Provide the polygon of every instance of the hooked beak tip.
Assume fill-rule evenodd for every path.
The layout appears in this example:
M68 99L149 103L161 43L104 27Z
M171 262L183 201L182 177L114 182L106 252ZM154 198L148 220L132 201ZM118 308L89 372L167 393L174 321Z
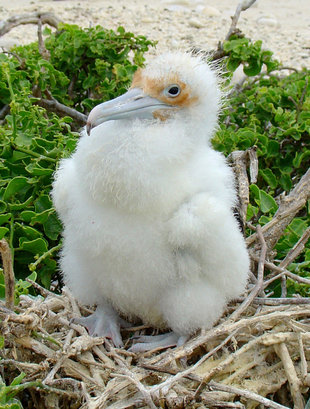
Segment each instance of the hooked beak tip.
M92 125L91 122L88 121L86 125L86 130L88 135L90 135L91 129L92 129Z

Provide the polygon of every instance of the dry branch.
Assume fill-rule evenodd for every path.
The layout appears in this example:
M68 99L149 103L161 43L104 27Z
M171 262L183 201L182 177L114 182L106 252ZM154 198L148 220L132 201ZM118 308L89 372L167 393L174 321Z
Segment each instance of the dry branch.
M235 151L230 154L227 159L231 162L235 175L238 192L239 204L238 208L242 224L243 230L245 229L247 213L247 209L249 202L249 181L247 173L247 168L250 167L250 182L255 183L257 178L258 170L258 161L256 153L256 147L251 148L244 151Z
M229 30L226 36L225 40L227 41L236 30L237 25L241 12L246 10L252 6L255 2L257 0L242 0L238 5L235 12L234 16L230 17L232 18L232 22Z
M279 409L290 409L286 406L284 406L274 402L259 395L250 391L237 388L211 381L209 385L212 389L219 390L224 392L233 393L236 395L242 396L248 399L256 401L262 404L268 408Z
M231 407L242 408L242 404L234 402L240 395L244 401L253 400L273 408L283 408L283 405L269 401L267 395L280 389L288 379L285 371L280 361L264 363L274 349L275 344L285 343L289 346L288 351L295 364L297 355L302 363L303 369L299 377L300 385L306 386L309 379L307 369L310 362L309 350L310 346L310 305L296 306L263 306L258 315L253 315L256 310L250 308L243 312L238 322L233 322L229 315L216 327L202 333L189 341L183 347L163 352L157 352L150 356L136 355L112 348L109 352L104 348L103 339L89 337L83 328L70 323L70 318L78 313L78 307L68 291L61 296L47 295L45 299L33 299L26 296L21 297L18 314L8 312L3 305L0 309L1 320L0 325L6 341L6 346L0 353L3 359L4 368L18 368L27 374L27 380L44 379L44 383L58 389L58 396L67 402L62 408L71 408L73 400L81 402L80 407L89 408L121 408L146 406L151 407L165 405L169 408L183 404L189 408L195 400L194 389L203 403L209 407ZM252 377L261 386L257 391L252 383L246 386L242 382L243 373L247 379ZM177 363L184 356L187 360L181 368ZM237 303L229 307L235 310L239 307ZM190 363L190 356L196 356L194 363ZM278 382L274 381L273 374L277 372ZM130 333L126 330L123 337L129 337ZM271 370L260 370L264 365ZM43 390L35 393L47 393Z
M287 348L286 344L284 342L274 345L275 351L279 356L283 364L288 380L290 387L291 392L294 403L294 409L304 409L304 401L301 393L299 388L300 384L294 365Z
M47 13L38 12L34 13L12 16L6 21L0 21L0 37L7 33L14 28L20 25L31 24L38 24L40 20L42 24L47 24L53 27L57 28L60 21L53 13Z
M255 297L252 301L253 304L266 305L274 306L281 305L297 305L310 304L310 298L305 297L287 298L282 298L284 297L278 298L265 298ZM235 301L240 302L244 302L244 298L240 297Z
M13 310L14 306L14 298L15 282L15 278L14 274L11 250L6 240L2 239L0 242L0 251L2 260L4 277L5 281L5 298L6 302L5 304L7 309Z
M293 219L299 210L303 208L310 197L310 168L306 173L292 191L286 196L281 199L279 207L275 215L271 221L262 227L262 231L269 251L274 247L282 235L285 229ZM258 238L257 233L253 233L247 240L246 239L248 246L254 243Z
M304 249L306 244L310 237L310 227L308 227L304 232L301 237L292 249L290 249L283 261L280 262L279 267L285 268L293 262L300 254Z
M244 312L263 288L264 272L264 267L267 249L266 243L264 237L262 233L262 229L260 225L257 225L257 233L260 240L261 248L261 253L259 258L258 269L257 281L254 287L249 295L237 309L231 314L230 319L235 320Z
M85 125L87 120L87 116L84 114L77 111L76 110L58 102L55 98L51 97L50 99L46 99L42 98L36 101L35 103L40 106L50 111L55 112L63 116L63 115L67 115L71 117L77 121L81 126Z

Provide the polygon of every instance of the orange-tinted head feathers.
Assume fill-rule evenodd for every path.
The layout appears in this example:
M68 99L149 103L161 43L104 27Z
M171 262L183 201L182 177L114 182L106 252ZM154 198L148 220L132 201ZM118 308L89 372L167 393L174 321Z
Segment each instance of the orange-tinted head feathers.
M182 81L177 74L173 73L166 77L156 78L152 78L145 75L142 69L138 69L134 75L132 83L131 88L141 88L145 94L157 99L161 101L166 104L175 106L180 108L187 107L196 103L198 99L197 95L192 95L190 88L187 84ZM175 96L174 95L170 96L168 92L164 92L171 87L175 87L176 85L179 86L180 90L179 94Z

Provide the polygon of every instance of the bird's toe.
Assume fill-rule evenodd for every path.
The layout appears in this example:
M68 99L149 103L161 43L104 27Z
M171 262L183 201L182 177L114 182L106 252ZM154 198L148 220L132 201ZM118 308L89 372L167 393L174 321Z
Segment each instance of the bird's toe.
M135 353L140 352L144 352L159 348L162 349L171 347L180 346L184 344L188 338L187 336L179 336L173 332L168 333L154 336L142 336L134 337L134 344L128 350Z
M123 347L123 343L122 338L120 332L120 324L118 320L107 317L103 315L99 317L96 313L86 317L76 318L75 317L72 321L77 324L84 326L88 331L91 336L98 337L102 337L110 339L115 347L119 348Z

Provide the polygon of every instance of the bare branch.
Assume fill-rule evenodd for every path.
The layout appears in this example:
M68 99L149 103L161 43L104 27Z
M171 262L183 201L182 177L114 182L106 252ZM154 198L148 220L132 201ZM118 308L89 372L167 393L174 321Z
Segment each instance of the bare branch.
M271 262L265 261L265 266L269 269L279 273L277 275L270 277L270 275L268 280L264 282L264 289L272 282L277 279L284 275L288 276L290 278L295 281L309 285L310 285L310 279L305 278L291 272L282 267L278 266ZM251 254L251 258L256 261L258 261L259 257L254 254Z
M276 244L282 235L285 229L295 216L299 210L303 208L310 197L310 167L302 178L301 178L299 182L289 194L281 200L279 207L275 215L271 221L262 227L262 231L264 235L268 250L270 251ZM251 245L259 238L256 232L246 239L247 245Z
M42 98L34 103L50 111L55 112L61 115L67 115L71 117L78 122L81 126L85 125L87 120L87 116L82 113L81 113L76 110L58 102L55 98L51 97L51 99L44 99Z
M225 41L229 40L229 39L234 32L235 32L237 25L241 12L246 10L254 4L256 0L242 0L238 5L235 12L234 16L230 17L232 18L232 23L230 28L225 38Z
M284 268L285 268L291 264L300 254L304 249L306 244L308 241L310 237L310 227L308 227L304 232L301 237L291 250L290 249L285 258L280 262L279 267Z
M50 55L49 51L46 48L44 43L42 31L42 21L41 16L38 21L38 32L37 30L38 36L38 46L40 55L45 59L49 61Z
M2 259L4 276L5 282L5 303L6 307L10 310L14 310L14 300L15 282L15 278L14 274L13 267L12 255L11 250L6 240L3 238L0 242L0 251Z
M268 408L277 409L288 409L288 407L281 405L259 395L253 392L246 390L227 385L213 381L210 381L208 385L209 386L214 390L225 391L223 392L233 393L237 395L245 397L245 398L253 400L262 404Z
M234 151L228 156L228 160L232 162L233 167L235 176L237 180L237 185L239 201L239 205L240 205L239 209L240 217L244 231L246 221L247 209L249 202L249 183L247 175L247 151Z
M232 164L237 181L238 194L240 205L239 210L242 223L243 227L245 227L246 221L247 209L249 202L249 182L248 178L247 171L248 164L250 164L250 175L251 183L255 183L257 177L258 169L258 163L256 153L256 146L251 148L244 151L235 151L231 153L228 157L228 159Z
M267 249L266 243L262 233L262 229L259 224L257 227L257 233L260 240L261 246L261 253L259 258L257 282L249 295L239 307L231 314L230 319L235 320L244 312L253 301L254 299L260 292L263 288L264 270L265 261Z
M294 402L294 409L304 409L304 401L299 387L300 383L292 360L286 345L283 341L282 343L273 345L277 354L280 358L283 364L284 368L290 387L291 394Z
M263 298L259 297L255 297L252 302L253 304L264 305L276 306L279 305L303 305L310 304L310 298L306 297L286 298L273 298L267 297ZM238 302L244 302L248 298L240 297L235 300Z
M18 15L10 17L7 21L0 21L0 37L7 33L15 27L20 25L31 24L38 24L39 20L41 20L42 24L47 24L53 27L57 28L60 21L53 13L47 13L35 12L37 13Z

